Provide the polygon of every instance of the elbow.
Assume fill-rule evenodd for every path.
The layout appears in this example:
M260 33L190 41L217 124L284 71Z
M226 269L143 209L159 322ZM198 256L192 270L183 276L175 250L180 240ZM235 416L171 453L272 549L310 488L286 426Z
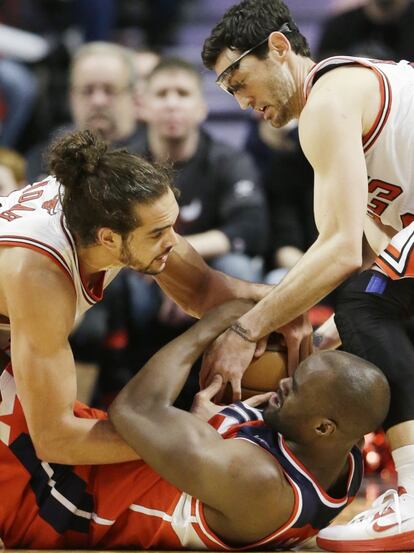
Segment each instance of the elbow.
M124 389L118 395L114 400L109 407L108 412L108 416L109 420L116 430L121 436L125 434L126 428L128 426L130 419L135 420L138 416L138 409L132 410L126 394Z
M73 440L71 431L71 427L63 423L57 428L53 428L49 429L44 427L39 429L30 428L30 435L36 455L41 460L49 463L68 464L76 464L76 460L74 456Z
M362 254L362 247L356 248L354 244L347 242L343 242L336 250L336 263L342 273L344 278L346 278L356 271L358 271L362 266L363 261Z
M118 429L122 427L123 418L122 415L122 405L118 397L111 403L108 409L108 416L109 420L113 425L119 433Z
M56 446L53 437L47 436L47 433L43 433L46 435L43 437L38 437L32 438L32 442L34 447L37 458L42 461L49 463L72 464L70 458L65 454L65 450L61 446Z

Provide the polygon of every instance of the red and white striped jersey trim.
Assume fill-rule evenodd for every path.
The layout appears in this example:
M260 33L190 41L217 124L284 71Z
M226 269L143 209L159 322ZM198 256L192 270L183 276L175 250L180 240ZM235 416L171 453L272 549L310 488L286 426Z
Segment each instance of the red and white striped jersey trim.
M70 267L61 253L50 245L32 238L23 236L5 235L0 235L0 245L11 247L22 247L34 250L48 257L59 267L60 267L71 280L73 283L73 275Z
M388 119L391 110L392 100L392 92L390 83L388 78L378 65L382 62L377 63L368 59L348 56L334 56L320 62L314 66L307 76L304 83L304 92L305 98L307 101L316 77L320 71L325 70L331 66L333 68L348 65L357 65L371 69L376 75L379 81L381 100L381 105L376 118L371 128L366 135L363 136L363 146L365 154L371 148L381 133Z

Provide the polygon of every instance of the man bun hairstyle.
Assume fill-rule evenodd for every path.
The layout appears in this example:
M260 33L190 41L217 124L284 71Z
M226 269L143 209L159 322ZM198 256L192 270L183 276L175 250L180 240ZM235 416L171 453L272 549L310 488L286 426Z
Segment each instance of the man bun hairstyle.
M245 0L231 7L213 29L209 37L205 40L202 53L202 59L205 66L209 69L213 69L221 52L227 48L238 51L242 53L257 45L273 32L278 30L286 23L291 31L284 33L288 39L294 52L299 55L306 57L310 57L310 50L306 39L300 32L288 8L282 0ZM267 43L258 48L252 53L260 59L266 58L268 51Z
M170 171L164 167L152 164L139 156L130 153L124 149L110 150L105 142L90 130L84 130L67 134L55 141L49 151L48 162L50 173L55 177L62 187L60 192L63 211L68 228L82 246L96 244L98 228L107 227L125 237L140 224L134 209L137 204L150 204L172 189Z
M81 186L84 179L95 174L102 158L107 151L107 144L99 139L90 131L70 133L56 141L52 146L50 153L49 169L59 182L64 185L67 194L74 188Z

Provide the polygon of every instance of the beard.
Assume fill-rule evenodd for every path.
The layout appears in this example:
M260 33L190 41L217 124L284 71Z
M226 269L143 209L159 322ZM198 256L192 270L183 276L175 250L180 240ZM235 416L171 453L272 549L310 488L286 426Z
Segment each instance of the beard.
M131 249L128 244L126 238L123 238L122 243L122 247L120 255L120 260L124 266L130 268L143 274L150 275L154 276L160 273L164 270L165 266L159 269L150 268L154 262L156 258L153 259L150 263L146 265L136 256L132 253Z
M283 413L283 406L279 409L275 409L267 405L263 413L264 422L275 432L281 433L285 439L293 441L298 441L299 435L298 429L300 428L300 423L290 416L285 416Z

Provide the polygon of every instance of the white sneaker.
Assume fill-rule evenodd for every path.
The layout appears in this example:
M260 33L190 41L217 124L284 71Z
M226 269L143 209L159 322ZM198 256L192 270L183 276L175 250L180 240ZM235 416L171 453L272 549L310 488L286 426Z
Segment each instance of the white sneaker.
M407 493L404 488L399 488L398 492L394 490L388 490L374 501L371 508L354 517L348 524L330 526L320 531L317 538L317 543L320 548L332 551L410 551L414 550L414 496Z

